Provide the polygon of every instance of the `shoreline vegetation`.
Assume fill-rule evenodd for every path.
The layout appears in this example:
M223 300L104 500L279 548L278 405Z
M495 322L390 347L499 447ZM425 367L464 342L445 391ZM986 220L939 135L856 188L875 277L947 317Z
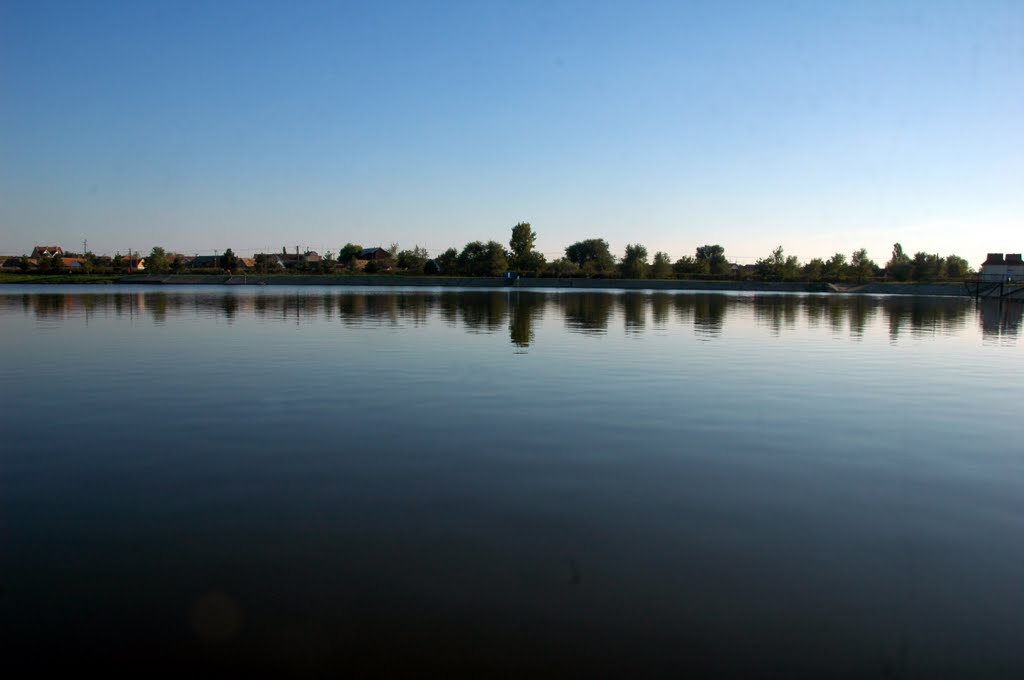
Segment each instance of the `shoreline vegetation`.
M504 285L617 289L792 290L811 292L854 292L893 293L895 284L909 284L916 294L965 294L967 281L977 276L963 257L917 252L910 257L899 243L894 244L890 260L879 267L862 247L848 256L842 253L801 263L796 256L786 255L781 245L753 264L731 262L720 244L705 244L673 261L669 254L660 251L651 256L641 243L628 243L621 257L612 255L608 242L601 238L583 239L564 248L564 256L550 261L534 247L537 235L528 221L513 225L507 247L496 241L471 241L460 252L452 247L435 256L420 246L403 250L396 242L385 248L346 243L336 253L296 252L256 253L250 258L238 256L230 247L218 255L188 256L155 246L147 256L131 250L127 257L64 252L59 246L36 246L31 257L9 258L2 263L8 274L0 276L1 283L225 283L416 286L483 286ZM938 286L942 293L925 293L923 286ZM145 274L145 278L123 276Z
M287 274L255 275L254 274L157 274L101 275L74 274L60 275L0 274L0 283L15 284L121 284L148 285L308 286L501 288L508 287L522 289L633 290L691 291L715 292L720 291L856 294L874 295L879 294L943 296L964 296L970 293L962 282L907 283L893 282L838 283L792 281L648 279L556 278L521 277L514 279L499 277L429 276L370 274L349 275Z

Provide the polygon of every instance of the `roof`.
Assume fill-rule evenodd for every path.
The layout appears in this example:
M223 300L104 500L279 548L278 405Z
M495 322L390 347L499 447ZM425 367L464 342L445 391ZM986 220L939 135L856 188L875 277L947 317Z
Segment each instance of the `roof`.
M1024 264L1024 260L1022 260L1022 255L1019 253L1015 254L1011 254L1007 253L1005 257L1005 264L1010 265L1020 265Z
M1003 253L988 253L986 259L981 265L999 265L1004 264L1003 257Z
M207 256L195 256L187 263L194 268L199 268L207 266L218 266L220 258L220 256L213 255Z

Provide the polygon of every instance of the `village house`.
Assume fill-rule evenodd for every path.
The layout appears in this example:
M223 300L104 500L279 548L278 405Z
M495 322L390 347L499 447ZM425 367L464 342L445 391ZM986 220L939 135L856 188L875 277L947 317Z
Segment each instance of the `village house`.
M987 282L1024 282L1024 262L1020 253L1003 255L1003 253L988 253L986 260L981 264L980 279Z
M361 270L365 269L370 262L382 262L387 260L392 256L387 250L381 247L372 247L370 248L364 248L354 257L354 265L356 269Z
M87 259L80 257L62 257L61 259L63 268L75 271L81 270L83 268L87 265Z
M136 254L132 254L128 256L121 256L121 260L122 266L126 267L128 273L146 270L145 269L145 258L140 257Z
M189 258L185 265L186 269L220 269L220 256L215 255L203 256L197 256L199 255Z
M63 256L64 250L59 246L46 246L36 245L30 257L38 262L44 257L48 258L56 256Z
M390 253L385 249L381 247L374 247L372 248L364 248L356 255L356 259L364 261L383 260L390 258Z

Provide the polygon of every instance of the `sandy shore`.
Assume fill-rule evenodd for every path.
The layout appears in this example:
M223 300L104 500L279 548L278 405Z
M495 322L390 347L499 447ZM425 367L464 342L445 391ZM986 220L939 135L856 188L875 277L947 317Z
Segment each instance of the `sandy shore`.
M875 294L925 295L932 296L963 296L969 294L963 283L932 283L926 284L904 283L839 284L747 281L699 281L557 278L524 278L519 279L514 285L521 289L647 290L695 291L801 292L808 293ZM122 278L119 283L166 285L182 284L195 285L306 285L396 287L452 287L483 288L504 287L508 284L503 278L471 277L357 276L320 276L178 275L170 276L148 275L135 275Z

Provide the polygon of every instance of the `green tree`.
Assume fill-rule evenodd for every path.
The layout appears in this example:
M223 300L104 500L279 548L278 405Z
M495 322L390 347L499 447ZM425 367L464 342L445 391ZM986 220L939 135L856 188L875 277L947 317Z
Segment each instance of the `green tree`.
M31 268L31 264L30 259L27 255L23 254L19 260L19 269L24 272L29 270Z
M696 249L696 258L699 262L706 263L707 273L717 275L726 275L731 273L731 267L725 257L723 246L716 245L704 245Z
M238 259L237 257L229 247L220 258L219 263L221 268L230 272L237 270L238 266Z
M254 262L256 272L261 275L265 275L269 272L270 264L270 259L265 253L260 253L255 255Z
M655 253L650 270L651 277L655 279L667 279L672 278L673 270L669 255L661 250Z
M836 253L825 262L823 276L825 280L832 282L845 281L847 272L846 255L842 253Z
M508 270L508 263L506 254L501 244L494 241L488 241L486 244L480 241L475 241L467 244L459 255L457 261L459 270L463 274L473 276L498 276Z
M181 254L175 254L169 266L170 270L174 273L178 273L182 272L185 268L185 264L184 259Z
M809 281L816 282L822 281L824 273L824 261L820 258L812 258L808 263L803 266L802 270L802 274L805 279Z
M320 272L323 274L329 275L335 273L337 263L330 251L328 251L321 259L319 264Z
M969 264L967 260L954 254L952 254L946 257L945 262L946 278L954 280L961 279L969 275L971 272Z
M690 256L681 256L673 265L673 271L676 276L683 277L689 275L706 275L711 273L710 263L706 260L699 260L698 258Z
M898 242L894 244L891 258L886 265L886 271L887 275L899 281L906 281L910 279L913 271L913 267L911 259L905 254L902 245Z
M944 260L937 254L930 254L923 252L916 252L911 262L912 269L911 274L911 278L915 281L932 281L943 280L945 273L944 266Z
M362 245L357 245L350 243L346 243L340 250L337 257L337 262L341 265L348 267L352 267L357 256L363 249Z
M610 252L608 244L604 239L588 239L568 246L565 250L565 255L567 259L577 264L585 275L606 274L614 269L614 259Z
M564 257L554 260L548 264L546 270L548 274L558 277L570 277L580 275L580 268L578 264Z
M423 272L424 266L429 258L429 254L426 249L417 245L412 249L403 250L398 253L396 260L396 266L401 270L409 271L419 273Z
M646 278L649 265L647 261L648 257L648 251L642 244L628 244L625 249L624 255L620 264L621 275L627 278Z
M453 274L458 273L458 251L454 248L449 248L441 254L435 260L440 268L442 274Z
M512 227L511 236L509 243L509 264L515 269L523 269L529 257L534 251L535 240L537 235L532 229L531 224L527 222L520 222Z
M162 247L154 246L146 260L145 264L147 270L158 274L168 271L170 264L170 260Z
M780 245L766 258L758 259L755 264L755 271L766 280L775 281L781 281L794 280L800 277L801 268L797 256L785 256L784 248Z
M858 283L862 283L875 276L876 264L868 257L866 249L862 248L852 254L849 268L852 275Z

